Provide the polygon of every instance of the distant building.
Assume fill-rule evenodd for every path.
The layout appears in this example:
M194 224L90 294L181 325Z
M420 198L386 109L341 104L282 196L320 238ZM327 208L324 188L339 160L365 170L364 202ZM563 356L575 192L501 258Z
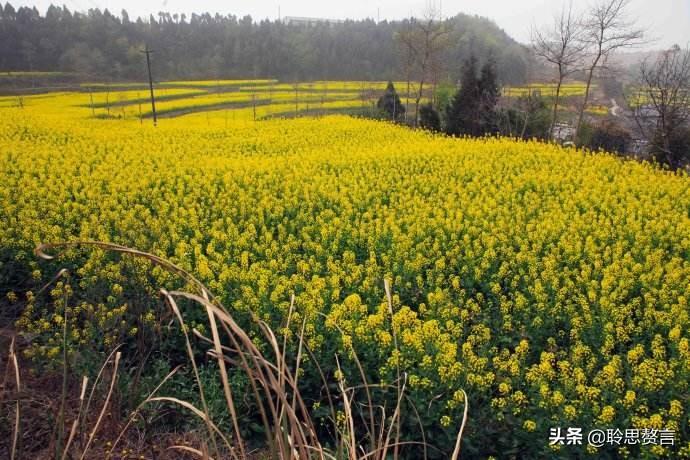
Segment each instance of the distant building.
M282 19L284 24L289 25L302 25L313 26L321 24L332 25L337 24L341 24L345 22L344 20L336 19L321 18L303 17L287 16Z
M570 125L566 123L558 123L554 126L552 135L554 139L560 142L573 141L575 133L575 128Z

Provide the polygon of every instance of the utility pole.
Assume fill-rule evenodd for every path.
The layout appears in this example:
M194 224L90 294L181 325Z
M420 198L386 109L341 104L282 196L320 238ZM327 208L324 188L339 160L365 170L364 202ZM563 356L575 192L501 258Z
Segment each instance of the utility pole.
M137 91L138 107L140 124L143 124L142 107L140 95Z
M93 97L92 88L93 87L89 86L90 103L91 107L92 115L95 119L95 111Z
M108 117L109 119L110 115L110 104L109 97L110 87L108 83L106 86L106 109Z
M146 58L148 73L150 91L150 95L152 108L154 126L157 126L157 117L155 105L155 100L154 96L152 75L151 70L150 59L150 55L153 51L149 49L147 44L145 48L142 53L146 54Z

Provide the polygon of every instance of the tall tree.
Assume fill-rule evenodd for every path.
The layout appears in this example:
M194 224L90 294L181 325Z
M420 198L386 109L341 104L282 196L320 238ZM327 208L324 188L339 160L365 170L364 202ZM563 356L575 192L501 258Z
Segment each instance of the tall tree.
M493 59L490 59L482 66L480 79L478 83L479 88L479 113L480 129L483 134L495 134L498 130L498 116L496 108L500 94L500 88L498 82Z
M477 75L477 59L472 55L465 63L459 89L453 98L447 109L446 122L446 131L449 135L458 136L466 135L475 136L479 136L481 132L480 118L481 96L480 81Z
M553 101L552 116L550 130L550 137L553 137L554 128L556 123L562 85L566 77L577 71L583 55L584 48L582 20L573 13L572 2L567 7L563 7L559 15L555 17L551 27L543 30L533 29L531 38L533 50L537 56L556 67L557 75L555 96Z
M398 121L404 117L405 107L403 106L392 82L389 81L385 92L379 99L377 103L377 108L383 112L388 118L394 121Z
M633 117L641 135L650 143L652 155L660 162L668 165L673 169L678 169L690 163L690 48L682 49L676 45L671 49L664 52L653 62L645 61L641 66L637 85L640 91L628 101L633 108Z
M441 130L441 121L439 113L431 102L425 104L420 107L420 128L428 130L438 132Z
M493 64L491 60L484 64L480 72L481 76L477 77L477 59L472 55L465 65L460 87L447 110L447 117L446 130L449 135L461 135L480 136L497 133L499 128L499 121L496 106L499 96L499 90Z
M599 0L587 13L583 23L583 42L587 46L588 60L585 67L587 77L584 97L579 112L575 135L575 139L579 138L584 115L589 98L592 81L596 70L605 65L611 54L618 50L641 45L645 31L636 27L634 21L627 19L627 10L632 0Z
M449 24L445 21L441 20L439 12L430 6L425 12L423 18L419 19L412 18L408 27L399 32L396 37L403 47L405 57L413 63L413 67L416 71L417 85L415 99L415 112L414 125L417 126L419 121L419 109L425 86L429 82L433 84L437 83L440 70L442 66L442 56L448 45Z
M409 107L410 102L412 75L413 70L416 57L416 51L413 45L414 43L412 33L412 22L408 20L405 20L402 27L395 35L395 39L401 54L403 66L403 71L405 75L406 83L406 107ZM406 110L405 117L405 121L407 122L408 113Z

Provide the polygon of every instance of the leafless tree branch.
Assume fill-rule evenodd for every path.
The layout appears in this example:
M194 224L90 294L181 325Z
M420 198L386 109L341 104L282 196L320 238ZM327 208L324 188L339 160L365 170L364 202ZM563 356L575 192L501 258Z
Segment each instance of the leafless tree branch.
M531 36L532 45L535 55L553 65L557 71L556 91L553 106L550 132L552 136L556 122L562 84L566 77L579 70L585 49L584 32L582 18L574 14L572 2L562 8L559 15L555 17L552 25L548 28L541 30L533 28Z
M582 25L583 29L582 38L587 62L584 68L587 78L585 93L579 112L575 136L579 137L584 115L589 98L593 78L596 70L605 65L613 52L622 49L636 47L645 43L644 39L645 31L635 25L635 21L628 19L626 12L632 0L599 0L585 15Z
M645 61L641 66L638 79L638 91L630 97L628 103L633 108L632 116L641 134L663 162L675 169L681 167L690 154L676 143L677 139L690 135L690 48L682 49L677 46L660 54L653 62Z

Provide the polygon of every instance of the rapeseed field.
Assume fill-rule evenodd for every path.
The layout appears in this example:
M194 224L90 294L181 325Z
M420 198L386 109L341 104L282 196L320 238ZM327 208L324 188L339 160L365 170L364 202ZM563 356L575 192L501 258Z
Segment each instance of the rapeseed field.
M674 430L675 446L648 445L592 446L577 452L596 458L690 457L690 307L690 180L683 174L664 171L652 165L542 143L497 139L454 139L375 121L339 116L253 122L244 107L242 118L197 115L163 120L157 128L134 119L90 119L87 94L75 105L65 101L76 96L35 97L24 108L3 106L0 113L0 290L10 303L28 303L16 325L34 339L24 356L43 363L61 359L64 321L69 321L69 353L108 352L122 342L133 348L160 332L164 308L155 298L156 290L173 282L165 272L96 250L69 249L54 262L39 261L32 252L40 242L95 240L122 244L162 256L199 277L238 317L251 312L293 340L303 323L306 342L329 374L334 353L347 357L354 348L368 374L390 384L401 369L431 441L445 449L452 445L468 394L470 412L462 449L471 458L519 452L525 458L572 458L572 446L548 444L550 428L564 427ZM71 285L61 282L48 294L35 291L62 267L71 269ZM291 328L281 329L293 294L295 298ZM387 305L383 280L391 282L392 313ZM410 415L404 429L413 430L418 420ZM315 386L310 393L317 408L319 391ZM189 312L193 327L205 327ZM135 286L151 296L131 294ZM67 290L74 300L60 304Z

